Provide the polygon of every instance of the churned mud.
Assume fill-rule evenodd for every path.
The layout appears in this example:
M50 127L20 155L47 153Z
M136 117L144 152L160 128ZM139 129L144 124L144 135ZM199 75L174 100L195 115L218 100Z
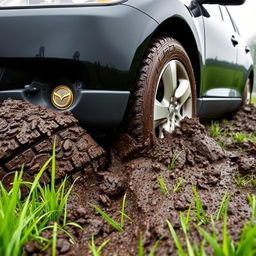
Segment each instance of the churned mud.
M69 240L64 234L60 234L57 245L59 255L90 255L89 246L93 234L94 234L96 246L109 239L109 241L102 251L102 255L138 255L138 244L141 237L145 248L145 252L149 252L155 242L161 238L160 242L155 255L176 255L175 246L165 221L170 220L182 242L186 242L180 228L179 213L188 211L194 196L193 187L197 189L204 208L208 216L215 216L224 195L227 191L231 196L228 211L228 226L230 236L237 242L245 221L250 218L250 210L247 197L248 193L256 193L252 186L242 187L235 182L237 175L253 174L256 170L256 144L251 141L238 142L233 140L231 136L218 135L214 138L210 136L210 124L203 125L196 119L185 119L177 129L171 134L165 134L165 137L153 145L137 145L127 134L119 135L119 141L104 149L100 149L100 154L92 159L101 159L101 164L97 164L97 168L87 168L83 171L73 172L69 179L71 183L76 180L73 191L68 203L68 220L80 224L84 229L72 228L68 230L76 237L77 244L72 245ZM219 123L220 128L227 133L245 132L256 136L256 109L252 105L241 108L230 120ZM105 221L90 204L97 205L117 222L120 223L121 202L126 194L125 219L123 232L118 232ZM51 251L40 252L40 246L32 241L25 246L25 255L51 255ZM201 241L201 237L192 225L190 235L192 241ZM166 190L162 191L159 184L159 179L164 180ZM216 227L221 233L222 222L217 220ZM50 237L52 233L45 231L45 237ZM105 162L101 155L107 156Z

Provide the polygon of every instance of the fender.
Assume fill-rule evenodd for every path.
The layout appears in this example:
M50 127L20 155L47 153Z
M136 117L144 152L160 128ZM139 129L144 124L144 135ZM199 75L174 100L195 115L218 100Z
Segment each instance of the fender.
M126 4L142 11L154 19L158 24L162 24L165 21L171 18L177 18L183 20L187 25L191 31L194 37L199 53L200 62L204 63L204 51L205 53L204 44L204 30L203 19L201 15L194 16L191 10L191 6L185 4L181 1L160 0L154 1L156 0L146 0L140 1L134 0L130 0L124 4ZM190 1L194 4L194 6L199 4L194 1ZM189 0L184 2L190 2Z

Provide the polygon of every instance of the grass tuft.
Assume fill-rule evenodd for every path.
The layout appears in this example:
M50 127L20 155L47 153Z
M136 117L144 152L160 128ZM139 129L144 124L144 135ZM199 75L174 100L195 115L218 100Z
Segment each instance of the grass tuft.
M218 123L218 122L211 121L210 131L210 135L213 137L217 137L217 136L221 135L221 134L223 131L222 127L221 129L220 127Z
M109 243L110 239L106 240L97 248L96 244L95 246L94 234L92 234L91 241L90 246L89 244L89 249L93 256L101 256L101 254L105 246Z
M178 158L183 151L182 149L181 151L180 151L176 153L174 153L174 156L172 158L168 167L169 170L174 170L175 168L175 164Z
M0 232L0 255L9 256L18 256L22 254L23 246L30 240L35 240L40 243L46 248L52 243L52 255L55 255L56 247L57 232L56 229L60 228L64 229L66 225L80 226L74 223L66 223L66 212L67 200L71 192L72 186L66 193L66 179L61 183L58 189L55 188L55 174L56 170L55 155L55 142L54 140L52 155L45 163L36 175L32 183L23 181L23 170L15 173L11 190L8 192L0 181L0 221L1 225ZM39 182L40 179L45 170L50 166L51 162L51 185L42 186ZM52 228L53 232L53 237L52 242L41 236L42 231L51 227L47 225L51 221L55 222ZM26 185L29 189L29 193L24 199L21 195L21 187ZM69 234L67 230L65 234Z
M168 195L169 193L168 189L166 185L164 177L161 175L158 177L158 181L161 192L165 195Z
M184 178L183 177L179 177L177 182L174 186L174 187L173 191L176 192L178 192L181 188L184 181Z
M195 201L195 210L193 211L195 215L195 219L198 225L202 225L201 224L207 225L209 222L209 218L206 213L203 207L203 205L196 189L197 188L193 186L193 189Z

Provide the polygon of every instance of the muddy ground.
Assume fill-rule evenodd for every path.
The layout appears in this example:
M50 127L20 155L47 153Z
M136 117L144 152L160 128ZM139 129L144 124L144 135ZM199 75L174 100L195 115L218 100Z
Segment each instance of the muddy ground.
M182 241L184 241L179 220L179 213L188 211L193 195L192 185L196 187L208 216L215 215L224 195L228 191L231 196L228 212L228 224L230 237L237 241L245 221L251 216L247 195L256 192L255 188L250 185L244 187L237 185L235 181L238 174L244 175L256 173L256 145L252 142L235 142L228 136L219 135L214 138L210 136L210 125L206 123L202 125L195 119L185 119L182 123L172 134L167 134L156 145L140 147L126 135L120 135L118 143L113 141L111 146L103 146L107 153L107 166L95 172L92 168L83 172L78 172L70 178L70 183L79 177L74 186L73 192L69 200L68 211L69 221L78 222L84 230L74 229L70 230L76 238L77 244L72 245L65 236L58 239L58 255L91 255L88 248L93 233L95 237L95 243L99 245L106 240L110 240L104 249L101 255L138 255L138 242L141 235L146 251L148 251L158 239L162 238L155 255L175 255L175 247L166 224L167 218L173 224ZM242 132L256 134L256 108L252 106L241 107L241 109L226 121L219 121L221 129L227 133ZM126 193L126 203L125 212L131 219L126 218L123 232L115 231L88 203L94 204L98 206L116 221L120 222L120 212L122 199ZM26 247L27 255L44 255L48 253L39 253L39 248L31 242ZM195 228L191 224L190 241L202 241ZM157 179L163 176L169 194L162 193ZM222 228L222 220L215 224L220 232ZM180 187L174 192L175 185L182 180ZM178 158L174 163L171 169L170 164L173 158Z

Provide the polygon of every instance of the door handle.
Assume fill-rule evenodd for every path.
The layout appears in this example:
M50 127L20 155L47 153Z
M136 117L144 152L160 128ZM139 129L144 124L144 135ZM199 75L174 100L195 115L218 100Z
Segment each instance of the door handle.
M247 46L245 46L245 52L248 53L250 52L250 48Z
M232 35L231 39L233 46L239 45L237 44L239 43L238 40L234 37L236 36Z

